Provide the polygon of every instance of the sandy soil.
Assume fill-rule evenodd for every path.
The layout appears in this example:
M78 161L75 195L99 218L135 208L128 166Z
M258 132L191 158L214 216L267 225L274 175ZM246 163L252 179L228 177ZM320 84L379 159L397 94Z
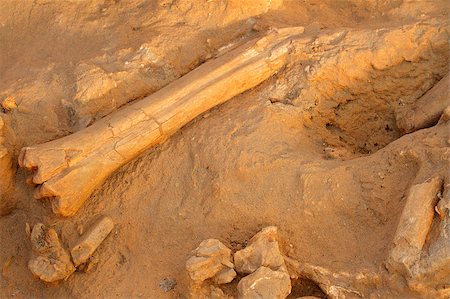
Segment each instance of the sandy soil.
M9 214L0 217L0 265L4 266L0 280L0 297L37 298L188 298L190 280L185 269L185 263L193 249L205 238L217 238L235 251L264 226L275 225L280 229L288 257L336 271L386 273L385 265L409 187L422 180L422 163L403 154L410 149L426 159L433 174L448 171L448 162L443 152L448 148L448 127L436 127L405 135L397 128L395 118L398 107L413 103L448 73L448 1L366 1L222 0L88 1L0 1L0 101L12 96L17 106L0 113L5 125L2 142L13 161L3 164L4 182L11 176L12 185L5 184L2 200L15 207ZM304 25L306 36L313 37L299 62L293 63L257 87L198 117L161 145L147 151L112 175L92 196L74 217L63 218L53 215L47 201L34 200L22 170L17 168L17 155L22 147L46 142L80 130L122 106L149 95L235 44L241 44L271 29ZM100 214L110 215L116 226L95 254L96 265L87 273L78 270L65 281L48 285L33 277L27 266L32 249L24 227L40 222L55 228L65 246L70 247L79 235L80 228L88 226ZM427 295L412 292L401 279L389 284L387 280L368 288L368 292L386 298L418 298ZM310 281L293 281L292 299L302 295L324 295ZM177 283L175 289L164 293L159 284L166 278L174 278ZM236 295L230 286L225 292Z

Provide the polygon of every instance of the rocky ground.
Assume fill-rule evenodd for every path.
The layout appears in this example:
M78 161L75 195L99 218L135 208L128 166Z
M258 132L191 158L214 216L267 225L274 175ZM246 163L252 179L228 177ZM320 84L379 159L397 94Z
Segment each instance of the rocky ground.
M0 185L0 287L0 297L111 298L296 298L304 296L327 298L448 298L450 294L450 270L449 123L448 68L449 44L448 1L420 0L329 0L195 0L106 0L78 1L0 1ZM290 62L268 80L197 117L162 144L148 150L110 176L73 217L59 217L53 213L49 201L33 199L33 188L26 183L27 174L17 163L21 148L50 141L82 130L102 118L157 91L206 62L253 39L287 27L304 27L301 43L292 50Z

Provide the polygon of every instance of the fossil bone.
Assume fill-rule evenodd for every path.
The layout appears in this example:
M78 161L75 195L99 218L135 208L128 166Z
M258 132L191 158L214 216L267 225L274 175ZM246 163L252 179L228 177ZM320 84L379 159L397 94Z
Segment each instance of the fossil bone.
M438 124L430 128L419 131L408 135L416 137L409 140L419 140L422 145L428 145L430 140L435 139L434 148L427 147L419 148L417 142L410 142L408 151L403 149L400 154L416 162L419 167L414 183L408 191L405 204L399 220L397 230L393 239L393 247L389 254L386 265L389 272L399 274L407 283L408 287L422 297L431 298L449 298L450 288L448 281L450 274L450 218L449 161L450 151L448 137L450 123L448 121L449 110L447 107L443 113ZM420 109L430 115L429 109L435 108L425 105Z
M105 216L101 216L92 226L80 239L72 248L70 252L75 266L77 266L87 261L99 246L111 232L114 226L113 221L109 217Z
M41 223L39 223L33 226L30 237L34 254L32 259L29 261L28 266L31 272L42 280L48 282L53 282L64 279L71 275L75 270L75 269L68 253L62 246L57 233L53 228L48 228Z
M411 106L404 107L397 115L397 125L404 133L408 133L431 126L437 123L445 108L450 105L449 88L449 76L448 74L443 78L424 95L420 98Z
M32 174L30 181L38 186L35 194L35 198L52 198L52 208L54 212L63 216L74 215L98 185L104 182L109 175L147 149L163 141L183 126L202 113L261 83L282 68L289 59L289 52L293 41L303 33L303 27L294 27L271 32L262 38L251 41L215 59L209 61L155 93L100 120L89 127L66 137L35 146L23 148L19 156L19 165L28 169Z
M401 216L396 234L394 238L394 242L395 246L392 251L390 257L393 264L397 263L409 268L413 262L412 260L419 254L423 247L430 228L432 223L439 191L441 190L442 180L438 175L421 184L417 184L412 186L407 197L407 201Z

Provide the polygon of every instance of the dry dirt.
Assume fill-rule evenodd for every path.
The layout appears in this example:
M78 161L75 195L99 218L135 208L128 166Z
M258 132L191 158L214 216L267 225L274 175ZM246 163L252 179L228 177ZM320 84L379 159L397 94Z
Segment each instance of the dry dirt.
M440 125L404 135L395 124L397 111L415 102L448 73L449 4L447 0L129 0L58 1L54 0L1 0L0 5L0 97L4 108L0 115L4 125L0 144L9 154L0 162L2 214L0 221L0 298L187 298L191 281L184 266L191 253L203 239L216 238L233 250L241 249L256 232L269 225L277 226L284 240L283 247L290 258L338 272L373 272L387 278L365 286L363 298L444 298L437 288L449 288L449 271L438 287L410 288L399 272L392 272L386 264L410 186L424 181L431 175L448 173L448 127ZM220 53L271 30L302 25L308 41L296 60L258 86L203 114L184 127L164 143L147 151L114 173L89 199L74 217L64 218L54 215L47 200L33 200L33 188L26 184L26 175L16 163L20 148L53 140L80 130L130 102L138 100L158 90ZM77 271L63 281L48 284L34 278L27 265L33 251L25 228L40 222L56 230L67 249L74 245L81 230L87 228L98 215L108 215L115 223L114 229L94 254L93 263L87 272ZM293 280L292 298L309 295L325 296L316 284L306 279ZM235 295L235 283L224 289L228 295ZM176 281L175 287L167 292L163 284Z

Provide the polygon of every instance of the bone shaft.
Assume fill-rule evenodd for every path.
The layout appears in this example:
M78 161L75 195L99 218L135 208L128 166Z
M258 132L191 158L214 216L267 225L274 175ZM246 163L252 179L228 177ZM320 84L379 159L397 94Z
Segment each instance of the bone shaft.
M276 73L287 62L292 36L302 32L302 28L292 28L247 43L226 54L208 62L157 92L108 116L89 127L76 133L57 140L22 150L19 161L22 166L34 171L33 182L41 185L35 194L35 198L53 197L52 208L55 213L65 216L73 215L96 188L100 185L116 170L149 148L164 141L168 137L202 113L256 86Z

